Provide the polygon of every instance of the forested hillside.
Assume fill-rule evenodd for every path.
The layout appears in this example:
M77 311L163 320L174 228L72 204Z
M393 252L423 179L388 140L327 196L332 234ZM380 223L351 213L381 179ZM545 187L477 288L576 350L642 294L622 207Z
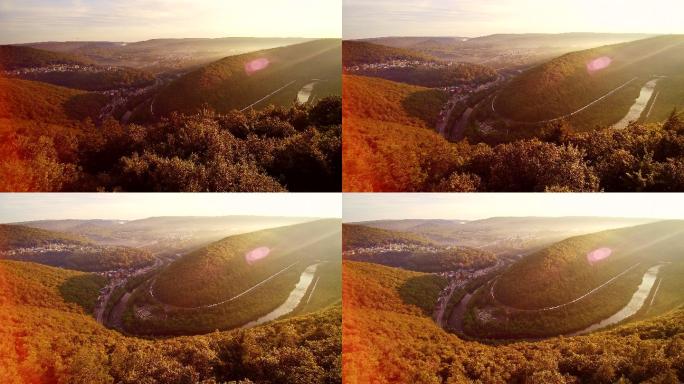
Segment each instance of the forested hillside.
M348 67L357 65L366 64L383 63L395 60L420 61L437 61L434 57L407 49L399 48L359 41L347 40L342 42L342 58L344 67Z
M326 219L231 236L185 255L163 269L134 293L124 316L123 326L126 331L137 334L166 335L193 334L208 332L215 329L230 329L243 326L271 312L284 303L303 276L312 273L316 281L315 286L305 286L306 300L289 310L306 314L329 306L340 301L341 247L340 221L336 219ZM140 308L149 314L140 316Z
M499 300L514 307L532 309L561 304L580 296L638 263L643 264L643 270L656 263L673 262L684 262L681 256L684 252L684 222L676 221L665 221L583 235L567 239L542 250L517 263L501 276L497 283L495 293ZM608 254L604 260L592 261L589 257L590 253L598 249L605 249Z
M521 122L535 122L569 114L614 91L616 92L603 100L596 107L582 113L611 115L614 123L626 114L634 100L639 94L639 90L648 80L664 75L663 84L675 80L668 77L679 76L684 63L684 36L671 35L606 46L567 54L531 69L516 78L501 92L496 101L496 110L505 118ZM658 117L662 121L676 104L670 104L668 110ZM588 126L593 129L600 117L596 116Z
M216 332L201 336L153 340L128 337L99 325L88 313L100 286L93 276L29 263L0 261L0 381L8 383L170 383L187 383L250 382L270 384L293 382L304 383L341 383L341 307L337 305L326 310L250 329Z
M447 97L442 91L401 84L373 78L344 75L343 115L344 119L344 134L343 138L344 154L344 173L343 188L347 191L415 191L423 189L426 179L438 177L446 171L443 167L448 164L442 161L456 155L451 146L433 131L437 116ZM433 172L432 176L427 174Z
M154 116L169 116L172 112L187 113L195 113L207 105L218 112L224 113L234 109L244 109L250 107L259 109L271 104L279 106L290 106L295 101L298 91L305 85L313 81L321 81L313 87L323 86L328 91L318 96L322 98L341 94L341 42L337 39L324 39L228 57L186 74L166 87L154 98L152 107Z
M5 45L0 47L0 71L4 71L5 76L14 77L78 89L92 91L100 91L130 87L140 87L151 84L154 80L152 74L144 71L123 67L101 66L88 59L67 53L46 51L25 46L17 46Z
M348 224L343 224L342 230L343 236L343 249L346 250L356 248L361 248L379 246L391 244L422 245L430 245L431 243L427 238L413 233L387 230L362 225Z
M341 99L328 97L315 103L284 108L268 108L262 111L234 112L220 115L205 109L193 115L175 115L151 126L122 125L111 119L96 127L89 118L101 107L99 96L23 80L0 80L0 153L5 160L0 167L0 190L20 191L105 190L150 191L329 191L340 190L341 160Z
M684 312L680 309L649 320L586 336L553 338L541 341L490 345L464 340L438 327L429 316L441 287L433 281L433 276L370 264L351 262L344 262L343 303L344 308L343 329L343 374L347 383L441 382L544 383L590 382L595 383L630 382L677 382L684 379L682 370L684 334Z
M76 65L91 65L92 61L67 53L54 52L22 46L4 45L0 45L0 70L8 71L25 68L36 68L59 64Z

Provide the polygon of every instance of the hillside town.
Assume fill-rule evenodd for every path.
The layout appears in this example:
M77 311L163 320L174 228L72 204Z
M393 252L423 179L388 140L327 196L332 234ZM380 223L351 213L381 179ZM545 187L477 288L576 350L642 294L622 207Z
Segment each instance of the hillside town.
M345 72L352 73L356 72L371 71L401 68L415 68L419 67L433 69L441 69L450 67L458 64L453 62L440 62L420 60L410 60L403 59L399 60L394 60L376 63L367 63L344 67Z
M0 250L0 256L7 257L31 255L32 254L59 253L68 252L93 253L99 253L103 251L102 247L84 244L54 243L44 244L44 245L28 247L22 247L5 250Z
M4 70L2 73L7 76L19 76L33 74L62 73L71 72L84 72L95 73L112 72L123 71L123 68L112 66L101 66L82 64L56 64L47 66L23 68L11 70Z
M343 256L351 256L363 254L376 254L388 252L395 252L436 253L450 248L412 244L402 243L389 243L374 246L372 247L362 247L346 250L343 251Z

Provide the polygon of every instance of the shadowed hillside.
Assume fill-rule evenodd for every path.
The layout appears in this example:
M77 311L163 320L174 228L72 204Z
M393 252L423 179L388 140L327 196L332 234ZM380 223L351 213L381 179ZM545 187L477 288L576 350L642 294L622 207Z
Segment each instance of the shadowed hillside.
M83 237L71 234L44 230L15 225L0 225L0 258L26 261L84 271L104 271L123 268L138 268L153 263L153 256L148 252L136 249L123 247L104 247L91 242Z

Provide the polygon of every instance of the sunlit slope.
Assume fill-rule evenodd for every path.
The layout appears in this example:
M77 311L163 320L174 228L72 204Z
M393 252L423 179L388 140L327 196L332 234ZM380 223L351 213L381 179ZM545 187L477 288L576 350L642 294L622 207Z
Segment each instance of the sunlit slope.
M613 331L579 337L556 338L543 341L490 345L470 341L466 342L438 327L430 318L432 301L439 292L439 286L432 283L435 276L364 263L344 262L343 301L344 312L343 325L343 374L347 383L443 382L451 383L470 382L502 383L519 382L559 383L572 382L615 382L622 378L635 382L642 382L649 379L678 382L680 354L679 347L684 330L684 311L678 310L652 320L621 327Z
M343 189L349 191L384 191L427 190L429 186L423 185L429 177L437 178L446 171L452 161L457 161L454 148L445 140L436 133L434 129L439 112L446 100L446 94L441 91L374 78L345 75L343 82L344 86L343 103Z
M153 287L154 295L164 303L181 307L193 307L216 303L230 298L239 294L290 266L292 270L302 271L306 266L320 260L339 260L341 251L340 244L340 220L320 220L307 223L270 229L229 237L185 256L170 265L159 275ZM294 276L295 283L299 273Z
M667 262L681 263L684 259L684 221L665 221L569 238L528 257L515 264L497 280L494 291L497 299L504 304L523 309L535 309L563 304L583 295L624 272L624 279L615 279L616 284L626 279L632 282L625 288L628 294L635 290L645 270L654 265Z
M76 313L92 312L97 298L99 289L105 285L105 278L91 273L85 273L20 261L0 260L0 305L27 305Z
M97 276L21 262L0 261L0 374L0 381L4 383L149 383L249 382L268 383L275 377L282 382L341 383L341 331L341 308L338 304L327 309L249 330L215 332L202 336L155 340L126 337L99 324L87 312L97 297L101 284Z
M334 94L339 95L341 90L341 41L337 39L324 39L288 46L259 51L241 55L227 57L183 76L166 87L154 100L152 108L155 116L164 116L174 112L193 113L206 105L219 112L226 112L233 109L242 109L252 105L256 110L272 104L282 106L289 106L295 101L298 91L305 85L314 81L319 81L314 87L314 93L320 98Z
M681 83L681 72L684 67L684 36L673 35L652 38L570 53L529 70L516 78L497 96L495 103L496 112L504 118L517 122L538 122L567 115L598 101L572 118L580 122L581 127L607 122L614 123L625 115L638 95L640 90L648 81L663 75L656 88L664 91L660 102L667 102L666 106L660 105L653 119L663 121L675 105L681 105L681 101L673 102L671 95L674 90L666 86L673 82Z
M131 248L119 247L103 247L91 242L83 237L76 235L14 225L0 225L0 258L27 261L65 268L86 271L102 271L123 268L133 268L145 266L153 262L151 253Z
M95 119L106 102L106 97L99 94L85 92L33 81L5 78L0 77L0 128L4 125L1 120L10 119L14 127L19 120L38 121L55 124L61 123L66 124L88 118Z

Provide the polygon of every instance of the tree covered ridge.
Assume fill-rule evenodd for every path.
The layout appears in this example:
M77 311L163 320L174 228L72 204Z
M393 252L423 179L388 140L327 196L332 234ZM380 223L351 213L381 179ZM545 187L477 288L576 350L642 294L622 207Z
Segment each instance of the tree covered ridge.
M27 120L8 120L5 129L1 129L3 161L0 171L3 177L2 190L23 191L83 191L100 190L147 191L340 191L341 175L341 100L338 96L321 99L316 105L296 105L289 108L270 107L260 111L232 112L220 115L206 108L193 115L174 115L150 126L130 125L122 126L111 118L98 127L87 121L67 127Z

